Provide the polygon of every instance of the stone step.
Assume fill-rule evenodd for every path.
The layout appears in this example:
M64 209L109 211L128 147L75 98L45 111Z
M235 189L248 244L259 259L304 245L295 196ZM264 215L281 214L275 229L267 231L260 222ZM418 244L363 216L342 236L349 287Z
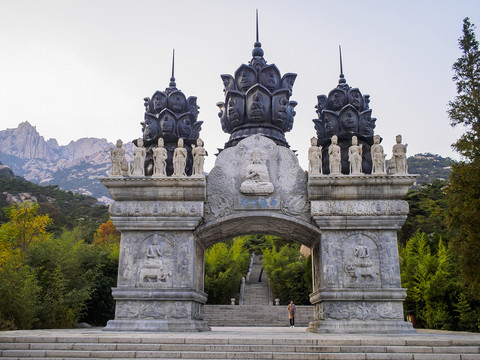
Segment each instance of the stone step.
M204 308L204 319L212 326L239 326L268 327L276 326L281 327L289 326L288 312L286 306L259 305L206 305ZM313 320L313 306L297 306L297 310L295 322L296 326L308 326L308 323Z

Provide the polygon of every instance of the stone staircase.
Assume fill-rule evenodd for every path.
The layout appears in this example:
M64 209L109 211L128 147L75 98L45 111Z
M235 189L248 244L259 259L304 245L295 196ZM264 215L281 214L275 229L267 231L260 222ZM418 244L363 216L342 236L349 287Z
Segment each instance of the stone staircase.
M429 334L396 336L392 335L352 335L312 334L301 330L288 328L279 333L273 328L265 328L255 332L238 328L221 328L226 330L191 334L173 333L116 333L101 331L101 329L75 330L45 330L4 332L0 333L0 359L84 359L88 358L103 359L262 359L296 360L321 359L364 359L416 360L420 359L445 360L467 360L480 359L480 336L476 334L466 334L442 336Z
M204 318L210 326L231 326L270 327L284 327L289 326L289 321L288 317L287 306L257 305L206 305L204 308ZM295 321L296 326L304 327L308 326L308 323L313 320L313 306L296 306L297 311Z
M244 296L244 301L243 305L272 305L272 296L270 288L268 281L267 276L263 271L263 265L261 260L258 255L254 255L250 275L245 285Z

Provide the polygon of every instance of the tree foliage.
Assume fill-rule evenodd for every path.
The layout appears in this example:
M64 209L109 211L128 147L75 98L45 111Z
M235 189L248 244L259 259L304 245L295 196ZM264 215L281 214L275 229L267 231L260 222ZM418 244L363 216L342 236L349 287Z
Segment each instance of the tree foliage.
M290 242L277 250L277 246L272 244L264 249L263 254L263 265L269 281L274 296L280 299L281 304L287 304L292 300L299 305L310 305L309 296L312 291L312 285L311 260L310 256L307 258L300 254L300 245L295 243Z
M242 278L246 273L248 269L250 256L248 251L245 247L246 237L236 237L230 244L222 243L218 243L209 248L206 252L205 259L205 290L208 295L208 304L229 304L232 297L239 292Z
M463 35L459 40L459 46L462 51L462 55L453 65L454 74L453 79L456 83L457 95L454 100L450 102L448 112L452 126L463 125L465 129L464 133L453 146L464 158L465 160L453 166L448 189L450 203L448 214L448 222L453 238L451 243L452 251L455 256L461 270L464 286L468 291L468 296L480 302L480 263L477 258L480 251L480 114L480 54L478 42L474 31L475 27L467 17L463 23Z
M404 304L407 312L415 315L419 327L454 330L457 326L455 307L460 291L459 279L455 269L453 260L448 249L440 238L436 246L438 251L433 251L428 244L428 236L424 233L416 232L408 241L405 247L400 247L402 285L407 288L407 298Z
M60 328L71 327L83 317L95 325L104 325L107 320L113 317L114 306L110 291L111 286L115 286L118 264L118 243L100 246L87 244L84 240L84 232L79 226L73 230L65 230L60 234L48 233L47 228L50 221L49 216L38 214L39 206L34 203L26 203L8 208L9 221L0 226L0 311L0 329ZM115 230L107 224L101 229L109 229L112 234Z

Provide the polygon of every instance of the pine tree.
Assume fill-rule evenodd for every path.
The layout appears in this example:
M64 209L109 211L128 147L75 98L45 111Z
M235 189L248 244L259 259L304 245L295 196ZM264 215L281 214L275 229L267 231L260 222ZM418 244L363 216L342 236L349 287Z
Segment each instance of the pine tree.
M463 24L463 35L459 40L459 46L462 51L462 55L453 65L454 74L453 79L456 83L457 95L453 101L449 103L449 108L448 112L452 126L463 125L466 131L453 146L463 157L463 161L453 165L448 190L450 201L447 217L453 236L451 247L461 271L464 285L473 299L480 300L480 263L477 258L480 251L480 57L479 46L474 33L475 26L466 17Z

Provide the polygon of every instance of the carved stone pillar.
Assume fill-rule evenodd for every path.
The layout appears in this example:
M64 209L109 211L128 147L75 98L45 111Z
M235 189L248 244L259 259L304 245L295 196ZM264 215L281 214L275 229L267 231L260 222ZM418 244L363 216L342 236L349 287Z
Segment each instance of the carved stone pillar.
M414 332L412 324L404 321L403 302L406 296L406 289L401 288L399 262L396 231L402 227L408 213L408 203L403 199L416 176L358 175L339 175L315 176L309 175L308 194L311 201L311 215L322 233L320 242L312 249L314 285L310 300L314 307L314 321L310 323L307 331L322 333L381 333L405 333Z
M115 201L110 207L111 220L121 233L120 254L117 287L113 289L113 296L116 301L115 319L108 322L105 330L122 331L205 331L211 330L203 319L203 306L208 298L204 291L204 247L194 238L193 231L203 218L205 196L205 177L159 178L141 177L101 179Z

